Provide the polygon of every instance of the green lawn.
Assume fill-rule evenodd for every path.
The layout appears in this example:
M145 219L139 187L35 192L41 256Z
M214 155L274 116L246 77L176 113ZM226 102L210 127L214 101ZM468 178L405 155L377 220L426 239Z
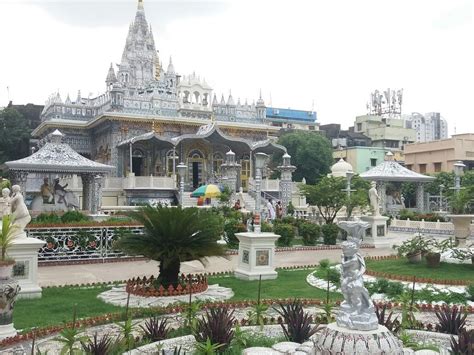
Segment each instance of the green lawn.
M278 278L274 280L262 280L261 299L280 298L308 298L325 300L326 296L325 291L316 288L309 285L306 281L306 277L312 270L309 269L305 270L278 270ZM232 300L256 300L258 291L258 281L245 281L237 279L232 276L227 277L213 277L209 278L209 284L217 283L222 286L232 288L235 294ZM342 299L341 295L337 293L330 293L330 297L335 300Z
M471 264L455 264L441 263L440 268L428 268L425 262L414 264L408 263L407 259L403 258L398 259L376 260L366 260L367 268L370 270L389 273L406 276L415 276L425 278L431 278L437 280L444 280L448 279L453 280L466 280L474 282L474 266Z
M119 311L124 308L107 304L98 299L97 295L111 287L77 288L79 287L53 287L51 288L44 288L42 298L29 300L25 299L20 299L15 303L14 316L14 324L15 328L20 329L53 325L58 325L65 321L72 321L74 304L77 304L77 318L82 318L95 316Z
M70 287L58 287L44 288L42 298L28 300L24 299L16 301L14 313L14 324L17 329L27 329L35 327L42 327L61 324L65 321L72 321L74 303L77 307L77 318L83 318L123 311L124 308L107 304L97 298L100 293L110 288L106 286L88 288ZM325 300L325 292L310 286L306 282L306 277L312 270L298 270L294 271L284 270L279 270L278 279L274 280L262 281L261 298L309 298ZM211 277L208 283L213 284L217 283L223 286L233 288L235 295L231 300L257 300L258 281L244 281L236 279L232 276L226 277ZM340 295L336 293L330 293L331 299L341 299Z

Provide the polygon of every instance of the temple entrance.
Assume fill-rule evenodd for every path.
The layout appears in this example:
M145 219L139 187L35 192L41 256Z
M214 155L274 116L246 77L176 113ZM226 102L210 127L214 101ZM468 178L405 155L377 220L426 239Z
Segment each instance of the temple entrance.
M204 165L204 158L202 153L198 150L192 150L188 156L188 176L189 182L192 188L195 189L205 182L203 180L204 173L203 169Z
M140 176L142 175L143 167L143 157L132 157L132 171L135 175L136 176Z

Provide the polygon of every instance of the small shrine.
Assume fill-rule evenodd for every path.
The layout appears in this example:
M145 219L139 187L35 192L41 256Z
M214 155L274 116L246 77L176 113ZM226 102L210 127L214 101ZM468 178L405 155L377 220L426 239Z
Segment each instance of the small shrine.
M104 176L114 170L114 166L106 165L87 159L75 151L67 144L62 142L63 135L59 130L55 130L50 136L50 142L47 143L36 152L25 158L5 163L8 168L12 183L20 186L22 192L26 191L26 184L29 173L38 176L44 175L44 180L38 195L34 197L30 205L30 210L39 212L81 209L96 215L100 210L102 195L102 181ZM83 189L82 208L80 204L78 198L70 191L60 183L60 177L68 177L75 174L81 177ZM53 183L48 176L55 176Z

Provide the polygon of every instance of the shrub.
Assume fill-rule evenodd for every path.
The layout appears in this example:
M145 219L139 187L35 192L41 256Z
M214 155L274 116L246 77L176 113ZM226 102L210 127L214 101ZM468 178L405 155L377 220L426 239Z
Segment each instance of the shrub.
M327 279L332 283L336 285L339 285L341 277L341 275L339 271L335 268L328 268L327 271Z
M436 317L438 318L439 322L436 328L438 332L450 334L457 335L464 329L466 323L467 313L463 315L458 308L453 306L452 308L446 307L445 309L436 312Z
M474 354L474 330L467 331L465 329L460 332L457 340L451 335L451 346L453 354L465 354L469 355Z
M293 216L295 212L295 209L291 201L290 201L287 206L287 213L289 216Z
M320 236L320 229L319 225L312 223L301 223L299 226L298 231L299 229L299 234L303 239L304 246L305 245L315 245Z
M328 259L322 259L319 263L320 268L325 269L329 267L330 265L330 260Z
M302 343L306 341L314 334L318 331L318 325L311 327L312 317L308 313L304 312L302 303L298 300L294 300L292 303L285 305L279 304L280 309L274 308L282 317L287 325L281 324L287 341Z
M225 221L224 228L224 233L225 231L224 237L226 241L229 248L233 248L234 249L238 248L239 243L238 238L234 234L244 232L248 229L246 227L240 220L236 219L229 219Z
M57 214L51 213L42 213L40 214L34 218L34 222L36 223L53 224L61 223L61 218Z
M265 222L261 222L261 232L273 232L274 230L274 229L270 223Z
M466 290L468 294L469 299L474 302L474 283L471 284L466 287Z
M398 331L400 326L400 322L398 321L398 317L399 316L395 317L392 321L393 311L390 312L386 318L385 316L387 309L387 305L386 303L381 306L374 302L375 312L378 319L378 324L381 325L385 326L388 330L392 332L396 332Z
M232 329L235 319L233 315L234 312L226 308L212 308L207 310L204 318L198 320L195 336L197 342L204 342L209 341L213 344L222 344L220 351L225 350L230 344L234 335L234 331Z
M292 225L283 223L279 223L274 226L274 233L281 236L279 237L277 244L280 246L290 246L292 241L295 237L294 228Z
M339 227L336 225L331 223L329 224L325 224L321 227L321 231L323 236L323 240L325 245L335 245L339 231Z
M61 216L61 222L66 223L79 222L83 221L87 221L89 218L85 215L82 213L78 211L68 211Z
M113 338L109 334L105 334L99 339L96 331L92 339L88 339L87 342L81 341L82 348L86 354L97 355L106 355L112 352L113 347L116 344L112 342Z
M168 326L168 320L165 318L158 319L157 317L152 317L145 321L145 325L140 325L140 327L143 331L144 337L152 342L155 342L161 340L167 339L170 328Z

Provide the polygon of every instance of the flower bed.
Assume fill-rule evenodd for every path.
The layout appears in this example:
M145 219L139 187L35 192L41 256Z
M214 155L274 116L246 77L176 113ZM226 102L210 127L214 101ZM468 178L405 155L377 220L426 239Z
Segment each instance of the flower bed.
M147 277L139 278L133 278L127 281L126 286L126 291L137 296L150 297L154 297L173 296L200 293L206 291L208 287L208 281L206 276L200 275L187 275L182 274L179 278L179 283L175 288L172 284L165 288L162 284L157 287L157 279L153 276L146 278Z

